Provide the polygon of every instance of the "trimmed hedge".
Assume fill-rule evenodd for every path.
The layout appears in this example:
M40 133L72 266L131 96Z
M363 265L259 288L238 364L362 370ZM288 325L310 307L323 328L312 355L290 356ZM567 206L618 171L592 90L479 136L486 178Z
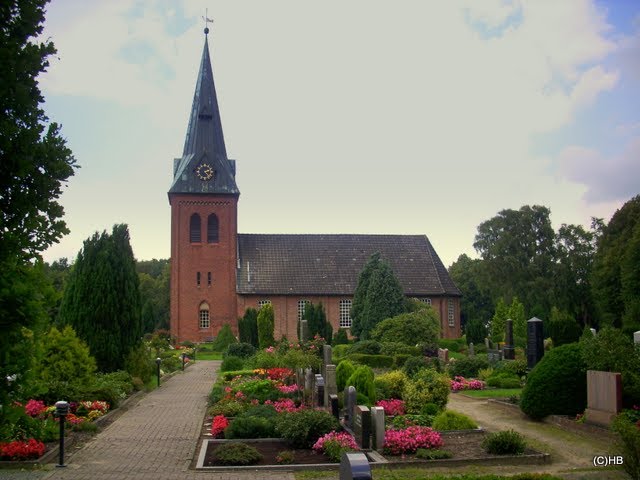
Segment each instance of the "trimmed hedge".
M348 359L355 363L369 366L373 368L391 368L394 363L394 358L390 356L386 355L382 355L362 354L357 353L348 355Z
M541 419L551 414L564 415L575 415L584 411L587 403L586 366L581 355L580 346L576 343L553 348L545 354L541 360L529 374L526 385L523 389L520 400L520 406L523 412L534 419Z

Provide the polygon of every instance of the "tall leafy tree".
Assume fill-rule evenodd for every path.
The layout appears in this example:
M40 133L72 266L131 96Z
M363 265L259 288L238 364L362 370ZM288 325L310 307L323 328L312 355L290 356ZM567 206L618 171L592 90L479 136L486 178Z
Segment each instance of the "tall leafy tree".
M330 323L327 322L325 310L321 303L315 305L310 302L305 305L305 309L303 315L303 319L307 321L309 335L312 339L315 335L319 335L324 338L328 344L331 344L333 335L333 329Z
M258 338L258 328L257 324L258 312L256 309L250 307L246 309L244 316L238 319L238 329L240 342L248 343L257 348L259 347Z
M512 320L514 341L517 347L518 346L524 347L526 342L526 321L524 305L519 301L517 297L514 297L510 306L509 306L507 318Z
M257 328L259 348L263 349L274 345L275 343L274 335L275 321L275 316L273 306L270 304L266 304L261 307L258 313L257 320Z
M640 224L640 194L627 202L613 215L608 225L603 229L594 259L593 272L591 279L593 296L600 325L606 325L623 328L628 331L632 331L638 327L637 304L640 293L638 275L640 265L638 261L640 257L640 240L638 240L638 224Z
M509 316L509 308L502 297L497 302L494 314L491 321L490 328L491 340L494 342L501 342L505 340L506 321Z
M114 225L111 235L106 232L96 233L83 244L68 280L60 311L60 320L62 324L72 326L80 338L86 342L101 371L113 371L124 367L125 359L131 349L139 343L143 332L139 286L139 281L135 266L135 259L130 245L128 228L125 224Z
M34 337L38 323L46 318L46 310L42 297L40 272L29 263L38 258L40 253L60 239L68 230L62 218L64 212L58 201L64 184L74 171L75 161L62 136L58 125L47 118L41 106L43 99L36 79L48 66L48 57L56 53L53 43L48 40L41 42L36 39L43 29L46 0L5 0L0 5L0 120L0 403L5 404L9 394L18 392L25 383L31 364Z
M461 254L458 258L449 268L449 274L462 293L461 304L461 322L467 332L466 325L470 322L475 322L485 326L484 330L486 331L486 326L489 322L493 314L494 306L491 293L488 287L483 260L479 259L472 259L465 254ZM482 326L474 326L473 328L482 330ZM477 340L469 340L468 335L466 340L475 342ZM479 339L483 340L486 334Z
M150 333L156 330L169 328L170 304L169 306L170 292L170 265L169 260L158 260L154 259L150 261L140 261L136 263L136 267L139 277L144 333Z
M380 259L380 255L376 253L371 258L360 274L359 281L354 296L354 302L352 308L352 333L360 339L367 339L372 329L382 320L396 316L406 311L406 300L400 284L389 265Z

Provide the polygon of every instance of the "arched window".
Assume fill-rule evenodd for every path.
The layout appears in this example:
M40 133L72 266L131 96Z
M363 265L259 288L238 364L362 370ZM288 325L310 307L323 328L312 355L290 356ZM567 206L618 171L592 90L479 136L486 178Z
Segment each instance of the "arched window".
M209 306L205 301L200 305L199 314L199 329L207 329L210 327L210 323Z
M200 216L195 212L190 218L190 243L201 243L201 223Z
M217 216L215 214L211 214L208 218L207 225L207 243L218 243L219 239L219 224Z

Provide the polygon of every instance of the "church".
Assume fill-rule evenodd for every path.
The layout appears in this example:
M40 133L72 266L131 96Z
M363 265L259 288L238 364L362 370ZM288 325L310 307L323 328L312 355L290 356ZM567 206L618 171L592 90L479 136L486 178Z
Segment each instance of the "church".
M172 335L179 341L203 342L214 338L225 323L237 333L237 319L250 307L258 309L265 304L272 304L275 315L275 338L297 339L297 324L307 303L322 304L334 330L351 327L350 310L359 274L371 255L377 252L392 268L406 295L430 304L439 314L443 338L456 338L461 335L460 314L460 293L426 235L344 234L243 234L237 231L237 211L240 192L236 182L236 162L227 156L208 46L209 29L205 27L205 41L182 156L173 161L173 180L168 195L171 211L171 254L170 327Z

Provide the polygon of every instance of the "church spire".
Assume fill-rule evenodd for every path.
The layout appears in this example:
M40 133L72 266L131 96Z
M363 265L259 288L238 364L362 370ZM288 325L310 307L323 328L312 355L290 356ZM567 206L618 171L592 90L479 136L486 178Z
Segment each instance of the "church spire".
M169 193L226 193L239 194L235 181L235 162L228 159L224 139L212 69L208 43L209 28L205 27L205 40L185 140L182 157L174 162L174 181Z

